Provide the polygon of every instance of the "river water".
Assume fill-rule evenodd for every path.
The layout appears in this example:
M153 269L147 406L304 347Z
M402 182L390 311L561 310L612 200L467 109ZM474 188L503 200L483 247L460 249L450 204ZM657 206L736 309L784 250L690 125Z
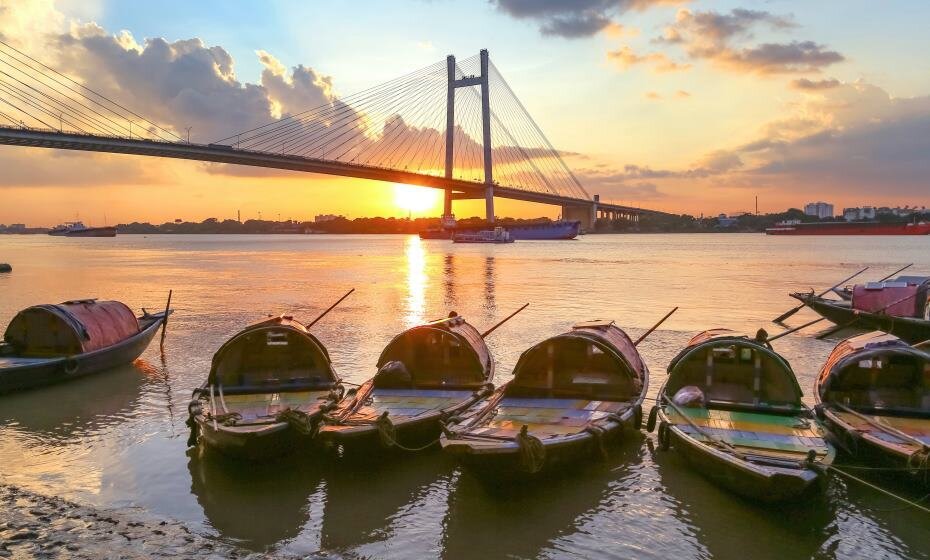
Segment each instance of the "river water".
M0 324L28 305L90 297L121 300L133 307L163 308L169 288L174 290L172 317L163 349L156 340L135 364L72 383L0 397L0 481L98 506L140 509L154 516L179 520L200 533L257 551L344 557L545 558L763 558L930 557L930 518L859 485L833 479L825 496L800 504L766 507L734 497L695 474L672 453L657 451L653 435L635 436L576 475L547 481L534 490L506 491L487 489L440 453L374 458L361 464L302 455L260 466L237 464L186 449L186 407L192 389L205 379L213 352L244 325L269 314L287 312L307 322L353 286L357 291L314 327L344 380L359 382L371 377L379 350L400 330L455 310L481 330L528 301L531 306L488 338L497 363L496 383L506 382L521 350L582 320L612 318L635 338L675 305L681 309L640 346L652 375L651 394L660 388L668 361L696 331L714 327L779 332L769 320L793 305L787 291L825 288L867 265L874 268L861 278L879 278L912 261L912 271L930 273L930 238L773 237L751 234L589 236L570 242L520 242L504 246L457 245L407 236L218 236L122 235L114 239L74 239L39 236L0 236L0 261L13 264L13 274L0 274ZM793 365L809 400L815 374L838 338L816 341L814 327L774 343ZM914 500L928 492L894 480L881 480ZM805 311L788 321L796 326L814 317Z

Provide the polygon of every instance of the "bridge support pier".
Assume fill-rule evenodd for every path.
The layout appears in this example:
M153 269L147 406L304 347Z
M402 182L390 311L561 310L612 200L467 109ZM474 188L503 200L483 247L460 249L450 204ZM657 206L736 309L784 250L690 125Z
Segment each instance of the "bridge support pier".
M581 230L584 232L590 232L594 230L595 224L598 215L597 200L587 205L570 205L562 206L562 219L568 221L581 221Z

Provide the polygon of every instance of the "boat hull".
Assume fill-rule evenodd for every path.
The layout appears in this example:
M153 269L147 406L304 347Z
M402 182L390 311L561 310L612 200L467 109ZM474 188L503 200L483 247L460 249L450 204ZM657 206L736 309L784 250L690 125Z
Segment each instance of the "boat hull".
M116 227L111 226L107 227L102 227L88 228L80 230L52 230L47 234L53 236L76 237L115 237L117 233Z
M749 499L764 502L782 502L800 499L806 495L822 492L826 487L826 477L824 473L811 469L761 468L716 450L692 438L670 423L669 419L661 409L658 415L660 423L666 423L668 444L704 477L734 493Z
M164 321L164 312L139 319L143 326L137 334L116 344L90 352L67 357L44 359L0 358L0 393L4 393L35 388L65 381L93 374L134 361L145 351L158 329Z
M854 310L847 304L841 304L822 298L815 297L808 293L794 293L790 296L805 304L821 316L838 325L846 325L851 323L851 327L879 330L896 336L911 344L916 344L930 339L930 321L907 317L899 317Z
M930 223L903 224L871 222L836 222L834 223L824 223L789 225L772 227L765 230L766 235L926 235L930 234Z
M222 453L223 455L240 459L254 460L278 457L311 446L314 439L312 434L304 434L293 428L286 422L269 423L258 428L252 426L242 427L218 425L214 427L213 422L198 414L195 420L198 424L202 443L206 449Z

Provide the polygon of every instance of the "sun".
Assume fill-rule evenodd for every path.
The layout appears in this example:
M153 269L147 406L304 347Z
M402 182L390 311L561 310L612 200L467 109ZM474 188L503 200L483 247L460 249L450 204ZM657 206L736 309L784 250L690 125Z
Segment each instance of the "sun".
M437 209L441 204L443 194L441 190L425 187L420 187L394 183L394 201L395 205L404 210L411 213L421 213L430 210Z

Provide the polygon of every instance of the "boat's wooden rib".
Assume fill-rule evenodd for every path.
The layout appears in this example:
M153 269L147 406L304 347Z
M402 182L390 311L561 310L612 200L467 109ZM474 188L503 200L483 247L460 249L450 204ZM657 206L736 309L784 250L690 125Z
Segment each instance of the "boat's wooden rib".
M894 336L878 332L873 332L842 341L835 347L820 373L815 384L816 409L839 445L866 461L874 461L918 474L925 481L930 470L930 354L924 349L911 346Z
M743 496L764 501L780 501L795 498L825 486L825 467L831 464L835 454L833 447L826 441L824 429L801 402L802 393L789 364L764 343L723 329L703 332L694 337L668 367L669 377L659 393L659 403L650 414L649 428L658 420L660 448L672 447L706 477ZM705 403L686 406L675 404L674 395L684 387L701 390Z
M8 327L0 346L0 393L4 393L33 388L94 374L136 360L147 347L171 310L153 314L145 312L136 318L125 304L114 301L78 300L55 305L40 305L27 308L15 316Z
M347 397L328 417L319 434L320 439L350 452L396 447L416 449L436 441L441 430L440 421L463 411L491 391L494 365L490 352L479 332L461 317L453 313L448 318L414 327L398 335L386 346L378 360L378 374L361 385L354 395Z
M208 380L195 392L190 407L191 445L200 439L206 447L234 456L253 459L268 458L309 445L312 441L323 413L333 408L342 390L326 349L301 323L286 314L252 324L225 343L214 356Z
M523 353L514 370L514 379L449 425L441 441L444 450L457 457L478 474L495 480L521 478L542 473L551 473L598 457L605 452L607 443L618 440L625 431L638 430L642 417L642 403L648 388L648 370L629 337L611 322L593 321L577 325L570 331L543 341Z

